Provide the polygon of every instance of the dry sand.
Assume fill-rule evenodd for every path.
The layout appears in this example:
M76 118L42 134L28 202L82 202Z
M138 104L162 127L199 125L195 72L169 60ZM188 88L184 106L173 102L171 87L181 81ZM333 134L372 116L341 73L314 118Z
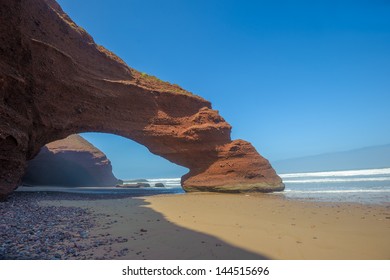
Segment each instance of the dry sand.
M366 205L347 203L330 203L289 200L270 195L252 194L220 194L197 193L178 195L166 195L138 198L128 198L84 201L80 200L66 200L41 202L47 205L86 207L99 216L99 227L95 229L96 233L103 234L109 233L113 236L128 239L123 243L110 245L110 248L100 247L91 252L96 258L100 258L108 252L114 250L123 252L122 259L304 259L390 259L390 204L382 205Z

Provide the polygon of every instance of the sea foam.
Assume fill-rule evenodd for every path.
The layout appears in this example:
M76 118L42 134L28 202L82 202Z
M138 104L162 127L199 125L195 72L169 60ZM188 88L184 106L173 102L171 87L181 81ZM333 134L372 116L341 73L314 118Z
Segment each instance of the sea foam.
M286 178L305 177L341 177L362 176L383 175L390 175L390 168L383 168L381 169L372 169L356 170L338 171L316 172L296 173L280 174L278 175L282 178Z

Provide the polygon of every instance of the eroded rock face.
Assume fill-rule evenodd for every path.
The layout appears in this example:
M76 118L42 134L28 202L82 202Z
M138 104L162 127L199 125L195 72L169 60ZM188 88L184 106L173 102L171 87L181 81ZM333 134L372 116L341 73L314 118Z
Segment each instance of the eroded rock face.
M26 161L32 159L45 144L79 132L105 132L124 136L146 146L152 152L191 170L181 179L184 189L190 191L270 191L283 190L284 185L268 162L258 154L251 144L241 140L231 141L230 136L231 127L211 106L209 102L178 87L162 81L154 77L142 74L130 68L119 58L94 42L90 35L72 21L53 0L0 0L0 192L3 197L17 188L26 166Z
M32 185L71 186L114 186L118 183L118 179L113 175L111 163L109 159L98 149L79 135L71 135L62 140L55 141L44 146L36 157L28 162L27 168L22 180L23 184Z

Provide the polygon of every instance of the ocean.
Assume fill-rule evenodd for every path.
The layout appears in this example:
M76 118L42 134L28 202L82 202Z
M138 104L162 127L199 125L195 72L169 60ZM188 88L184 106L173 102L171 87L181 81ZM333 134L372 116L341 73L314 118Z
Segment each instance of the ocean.
M279 174L286 186L285 191L278 193L271 194L281 196L290 199L300 199L313 201L336 202L350 202L368 204L383 204L390 203L390 168L383 168L381 169L349 170L345 171L314 172L300 173ZM156 183L161 182L166 186L165 193L183 193L180 183L180 178L147 179L152 187ZM163 191L156 188L152 188L148 190L151 194Z
M383 168L381 169L374 169L320 172L295 173L283 174L279 174L285 183L286 187L284 192L276 192L269 195L282 196L289 199L297 199L313 201L336 202L348 202L368 204L390 204L390 168ZM31 187L19 187L18 191L50 191L81 193L116 194L129 194L133 196L140 196L162 194L183 194L184 192L180 184L180 178L156 178L147 180L151 187L130 189L110 187L57 187L53 186ZM157 183L164 183L164 188L153 187ZM124 180L124 183L133 183L133 180Z
M380 169L374 169L354 170L340 171L318 172L299 173L279 174L286 186L285 191L276 195L282 195L287 198L296 199L300 199L331 202L351 202L367 204L383 204L390 203L390 168L384 168Z

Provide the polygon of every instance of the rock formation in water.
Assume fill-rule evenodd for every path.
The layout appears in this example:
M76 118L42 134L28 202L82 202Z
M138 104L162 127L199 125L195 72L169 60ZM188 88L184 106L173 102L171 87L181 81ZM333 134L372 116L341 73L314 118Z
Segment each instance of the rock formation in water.
M260 156L250 143L240 140L232 141L230 137L231 127L211 106L209 102L176 86L130 68L116 55L95 43L91 36L69 18L54 0L0 0L0 195L4 196L16 189L24 173L27 161L35 157L44 145L72 134L83 132L103 132L121 135L146 146L151 152L190 169L189 173L182 177L182 187L188 191L217 191L230 192L283 190L284 185L267 160Z
M120 182L113 174L110 160L103 153L82 137L78 135L72 135L62 140L55 141L44 146L36 157L28 162L26 172L22 180L23 184L30 185L72 186L114 186Z

